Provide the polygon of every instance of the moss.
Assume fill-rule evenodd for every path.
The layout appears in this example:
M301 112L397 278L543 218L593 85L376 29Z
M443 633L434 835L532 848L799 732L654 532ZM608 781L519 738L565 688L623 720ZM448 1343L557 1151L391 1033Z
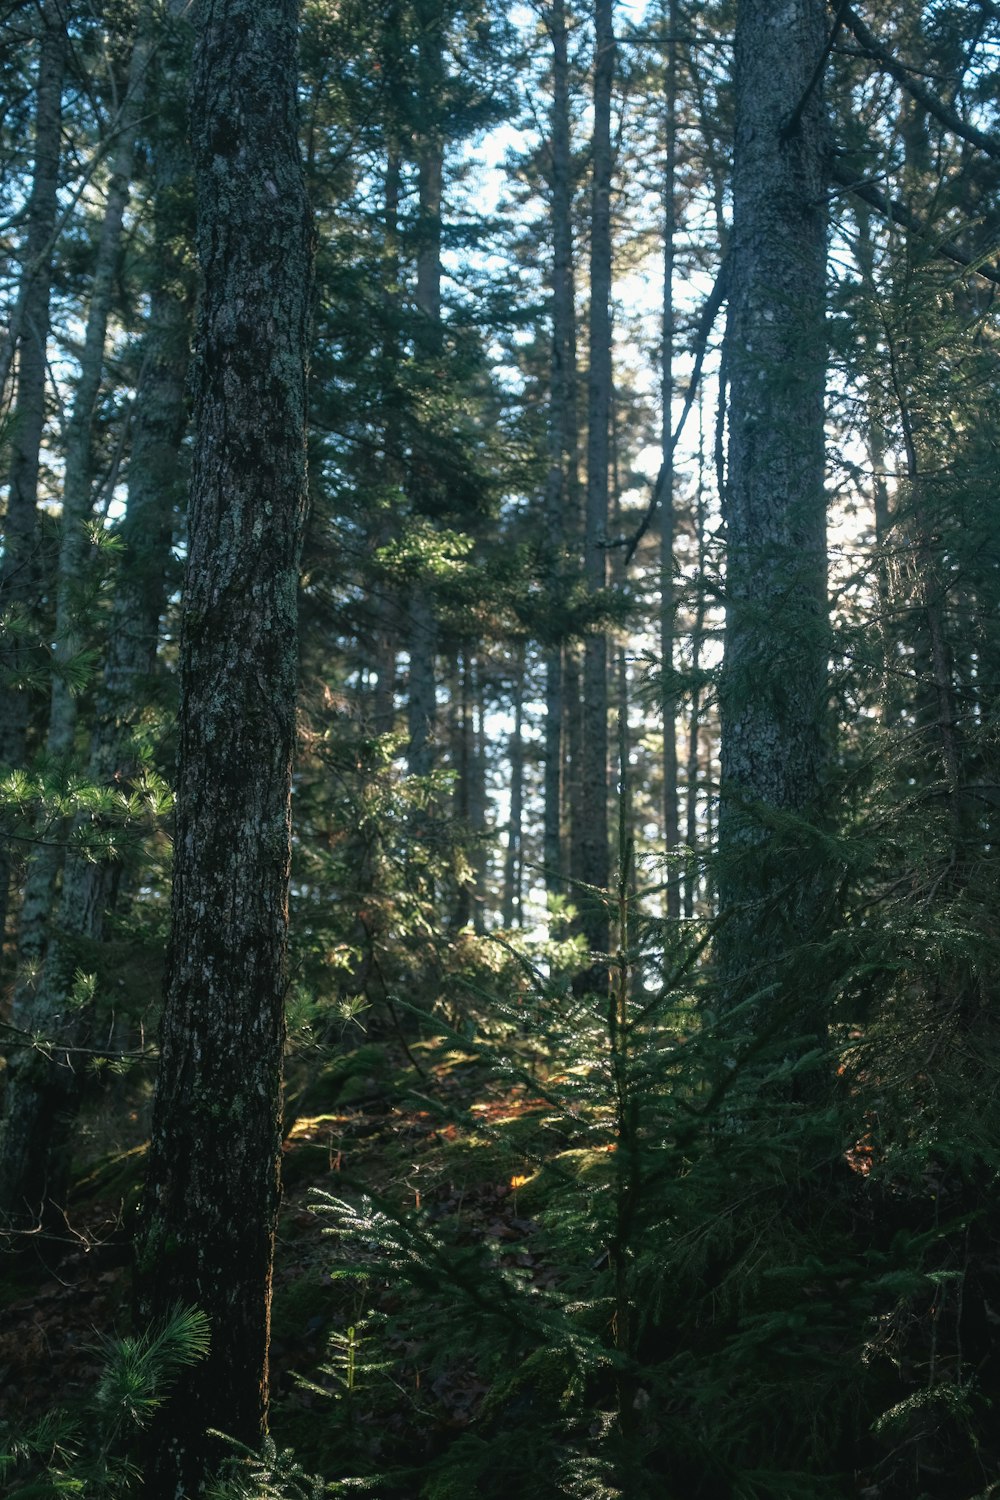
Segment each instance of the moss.
M146 1141L128 1150L112 1152L92 1164L78 1177L74 1187L75 1195L83 1198L116 1197L131 1201L137 1197L144 1181L149 1143Z
M605 1188L613 1177L614 1155L603 1149L574 1148L561 1153L532 1175L527 1182L518 1188L518 1201L522 1213L535 1214L549 1205L552 1200L567 1192L579 1193L581 1189L595 1191Z
M506 1424L519 1413L531 1411L533 1420L555 1420L562 1411L570 1392L575 1372L575 1366L570 1356L563 1350L545 1348L537 1350L527 1357L507 1379L497 1382L485 1398L478 1416L478 1424L485 1427L501 1418Z
M338 1104L355 1102L385 1087L390 1073L390 1063L384 1047L375 1043L368 1043L327 1063L316 1075L304 1082L289 1106L293 1116L317 1114Z
M420 1500L468 1500L479 1492L479 1483L490 1461L491 1447L473 1434L463 1434L451 1447L444 1466L430 1475L420 1491Z
M313 1271L275 1290L272 1306L272 1331L274 1338L291 1339L315 1330L321 1321L324 1325L334 1320L338 1303L338 1289L325 1272Z

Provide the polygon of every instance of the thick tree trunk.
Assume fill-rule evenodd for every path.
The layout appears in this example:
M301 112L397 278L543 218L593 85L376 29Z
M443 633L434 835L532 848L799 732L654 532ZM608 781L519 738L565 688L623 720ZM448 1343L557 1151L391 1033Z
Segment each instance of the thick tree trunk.
M610 195L612 170L611 99L615 62L612 0L595 0L595 43L592 210L590 272L590 360L588 384L588 414L585 576L589 594L598 595L606 588L609 450L612 374L611 345L611 294L612 256ZM599 627L586 636L584 663L584 682L582 879L597 891L607 890L609 874L607 634ZM584 935L591 950L605 952L610 938L607 905L598 895L580 894Z
M787 814L809 816L820 791L826 745L827 653L824 464L825 296L824 115L814 74L826 40L823 0L739 0L736 31L736 130L733 187L733 232L728 353L731 400L726 522L727 528L727 630L722 685L722 780L719 834L721 906L729 912L716 944L725 1005L775 985L778 961L809 937L817 916L816 874ZM800 1016L788 1021L794 1035L819 1027L819 1020Z
M218 1428L253 1446L266 1429L270 1284L277 1203L290 833L290 797L295 718L297 582L305 502L305 371L310 290L310 226L297 138L297 0L200 0L192 86L192 141L203 288L195 376L195 446L182 626L180 735L171 952L139 1262L142 1315L157 1319L178 1302L202 1308L211 1321L212 1352L180 1379L154 1423L149 1442L146 1494L153 1500L198 1495L217 1452L205 1429Z

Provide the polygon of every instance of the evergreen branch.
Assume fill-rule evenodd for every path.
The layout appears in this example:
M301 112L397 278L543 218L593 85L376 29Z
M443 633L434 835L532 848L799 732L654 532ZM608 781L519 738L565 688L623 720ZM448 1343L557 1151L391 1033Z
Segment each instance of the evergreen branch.
M1000 141L963 120L959 114L916 78L912 70L897 60L852 8L848 4L841 7L843 18L867 56L894 79L905 91L931 115L953 133L996 159L1000 159Z
M870 179L859 179L834 160L829 163L829 175L843 189L851 193L873 208L890 223L896 224L922 239L934 243L930 227L898 199L889 197L876 187ZM934 244L934 254L973 272L996 285L1000 285L1000 266L987 264L981 259L964 252L952 239Z
M0 1029L11 1039L4 1042L5 1047L34 1050L52 1062L54 1053L78 1056L98 1057L110 1061L155 1061L158 1057L158 1050L149 1048L133 1051L122 1051L105 1048L94 1048L66 1045L19 1027L0 1017Z

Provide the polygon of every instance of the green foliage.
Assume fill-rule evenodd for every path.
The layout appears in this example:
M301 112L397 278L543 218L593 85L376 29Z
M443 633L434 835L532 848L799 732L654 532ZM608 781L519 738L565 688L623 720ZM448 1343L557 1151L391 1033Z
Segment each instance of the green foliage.
M911 1500L915 1473L927 1496L972 1495L983 1464L993 1386L974 1377L970 1327L985 1326L996 1279L973 1247L991 1243L1000 1154L992 1094L998 1059L990 1011L976 996L989 977L987 914L972 894L935 913L897 897L879 861L897 862L935 832L878 815L887 837L877 839L848 802L843 833L817 836L814 858L849 872L824 934L775 970L766 999L772 1024L760 1026L761 993L721 1015L709 955L713 926L650 921L624 875L616 894L619 938L605 994L572 992L572 952L542 955L498 939L502 963L485 963L489 942L450 962L456 1023L422 1059L476 1058L479 1098L533 1098L532 1113L492 1123L421 1085L420 1105L452 1133L450 1178L479 1152L494 1180L511 1177L530 1234L521 1263L504 1238L465 1232L460 1216L438 1211L433 1176L419 1202L351 1185L315 1197L334 1244L334 1278L371 1304L392 1306L397 1329L372 1327L373 1359L392 1378L391 1348L417 1340L426 1379L446 1382L468 1356L486 1389L466 1430L383 1482L385 1495L447 1496L676 1496L678 1500L837 1500L867 1473L887 1498ZM807 984L822 997L829 1042L798 1042L788 1027L796 1006L782 986ZM339 1471L368 1473L360 1438L340 1428ZM339 1331L330 1382L343 1395L348 1334ZM359 1396L364 1410L379 1410L381 1373ZM889 892L880 922L869 921L872 888ZM802 819L777 830L791 842L801 838Z
M145 1426L161 1403L178 1370L207 1356L210 1340L208 1319L197 1309L179 1309L161 1327L139 1336L103 1340L104 1368L94 1399L98 1409L106 1414L107 1428L111 1440L116 1440L125 1429Z
M140 1434L164 1399L180 1369L206 1356L209 1344L208 1320L199 1310L179 1308L159 1326L136 1336L102 1339L99 1349L103 1366L92 1397L80 1410L54 1410L22 1432L0 1432L0 1481L9 1486L4 1493L21 1500L69 1495L115 1500L140 1488L141 1467L137 1462Z

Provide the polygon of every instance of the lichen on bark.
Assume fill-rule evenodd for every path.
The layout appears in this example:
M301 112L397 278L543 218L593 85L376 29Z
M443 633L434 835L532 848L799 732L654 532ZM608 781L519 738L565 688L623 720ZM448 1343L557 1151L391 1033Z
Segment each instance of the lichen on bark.
M826 41L822 0L739 0L735 43L736 131L733 184L733 226L727 354L730 377L728 482L724 499L727 543L725 660L721 688L720 897L726 916L715 947L725 1003L730 1007L756 990L772 995L784 957L811 934L822 903L804 832L821 787L826 749L827 663L824 441L826 215L824 190L825 118L816 69ZM819 1020L798 1013L787 1020L790 1033L816 1031Z
M191 120L202 288L194 374L195 436L182 626L180 738L171 951L145 1206L140 1304L144 1318L158 1318L177 1302L200 1307L212 1322L212 1353L180 1380L154 1427L147 1478L149 1496L197 1495L217 1456L205 1429L214 1426L253 1446L266 1428L270 1276L277 1202L296 653L295 598L305 501L305 374L311 233L297 138L297 0L203 0L196 8Z

